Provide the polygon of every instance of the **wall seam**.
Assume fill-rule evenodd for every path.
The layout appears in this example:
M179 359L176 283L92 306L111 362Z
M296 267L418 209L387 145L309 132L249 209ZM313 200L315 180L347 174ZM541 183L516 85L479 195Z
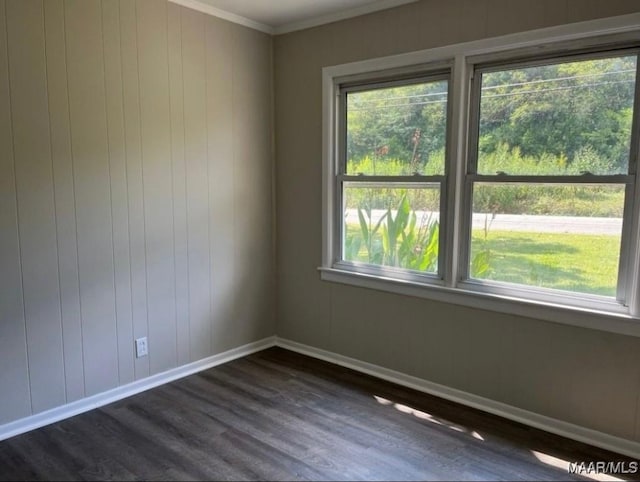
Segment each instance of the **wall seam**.
M233 217L234 221L238 218L236 197L238 192L236 181L237 181L237 161L236 157L235 128L236 113L235 104L236 86L235 82L236 52L236 25L231 30L231 90L231 111L230 115L231 135L231 153L232 175L232 193L231 198ZM233 263L232 263L234 274L233 282L237 285L236 270L239 258L238 253L237 226L234 222L233 231L233 251L232 255ZM233 318L237 318L238 308L238 299L235 293L231 304L232 308Z
M171 192L170 201L171 199L171 238L173 258L173 300L174 308L173 321L177 331L177 291L176 287L177 279L175 265L176 265L175 254L175 209L173 173L173 152L172 123L170 73L169 24L169 4L165 1L165 12L166 40L165 49L166 59L167 95L166 100L168 109L169 145L169 157L170 155L169 165ZM176 338L176 344L175 357L172 366L174 367L178 366L177 337Z
M66 380L66 372L65 353L63 313L62 298L60 259L60 246L58 234L58 205L56 195L56 189L55 174L53 156L53 140L51 116L51 111L49 103L49 69L48 69L46 24L45 17L45 8L43 2L42 15L45 78L45 93L47 100L47 108L49 131L49 143L51 166L51 173L55 229L57 272L59 303L60 325L60 330L62 353L62 367L64 384L65 402L68 403L68 388Z
M62 0L63 16L64 49L65 59L66 82L68 105L69 138L71 159L73 195L75 228L76 246L76 262L78 269L78 291L80 311L80 325L81 345L83 385L82 390L83 396L86 396L86 375L85 366L84 343L83 325L82 294L82 290L80 280L80 268L78 243L78 230L77 207L75 176L75 157L73 153L73 139L71 119L70 94L69 83L68 60L68 46L66 22L66 2Z
M22 260L22 255L21 232L20 228L18 194L15 148L15 138L13 134L13 105L11 97L11 84L9 46L8 19L8 12L7 3L4 1L5 16L4 14L7 55L7 84L9 92L8 101L9 105L11 144L13 163L14 185L16 200L16 221L18 244L21 287L21 293L24 325L24 337L27 366L29 400L30 406L30 413L33 414L33 401L31 385L31 375L29 351L27 322L26 321L26 304L25 297L23 265Z
M185 193L185 206L186 210L185 214L186 228L187 254L187 287L188 301L187 305L188 319L188 359L192 362L191 335L191 296L190 269L190 259L189 220L189 206L188 183L188 173L186 153L186 123L183 117L183 147L184 165L185 173L184 177ZM179 6L180 18L180 50L182 62L181 77L182 75L182 96L183 114L184 112L185 100L184 93L185 89L184 76L183 19L183 11L184 7Z
M141 171L142 193L143 234L144 242L145 276L146 321L146 330L145 335L148 339L149 333L149 306L148 283L148 260L147 237L146 210L145 196L144 155L142 146L143 142L142 115L142 111L140 95L140 53L139 42L138 19L138 1L134 0L136 48L137 67L136 71L137 75L138 102L140 137L140 149ZM148 371L147 376L151 375L151 352L149 349L148 360Z
M106 139L109 173L109 199L111 222L112 266L113 279L114 299L115 328L116 336L116 353L118 380L118 387L121 383L120 362L118 324L119 313L118 312L118 291L116 285L116 255L114 237L115 222L114 221L113 198L113 191L114 187L112 173L112 160L110 140L109 118L107 105L108 99L108 94L106 74L106 63L104 29L104 0L100 4L100 22L102 45L103 84L105 99L104 107L106 134Z
M179 366L178 323L178 310L177 289L178 279L177 272L176 237L175 214L175 200L174 175L175 167L173 135L174 130L173 125L172 94L171 83L171 59L170 36L170 7L167 2L167 66L168 88L169 120L169 135L171 162L171 183L172 225L173 255L174 283L173 282L174 298L175 341L175 362L174 366Z
M277 334L279 297L277 241L277 174L276 119L275 72L275 43L274 36L269 36L270 47L271 107L271 211L271 227L272 231L271 236L272 247L271 251L272 255L272 276L273 284L272 295L273 301L272 314L273 318L272 322L274 335Z
M209 336L209 354L213 353L213 344L212 339L214 330L213 329L213 289L214 285L212 276L211 233L211 185L209 137L210 133L209 117L209 94L208 61L209 50L208 47L208 16L204 15L203 24L204 48L205 57L204 68L205 94L205 116L206 138L207 194L207 227L209 279L209 314L208 318Z
M126 191L127 213L127 237L128 245L129 267L130 297L131 321L131 341L135 337L133 312L133 269L131 265L131 253L132 249L131 244L130 215L131 209L130 205L129 192L130 185L128 172L129 166L129 161L127 141L127 121L125 113L124 84L123 69L124 71L122 45L121 37L122 39L121 2L117 1L118 11L118 26L120 38L119 50L120 54L120 79L123 91L121 96L122 108L122 117L124 133L124 155L125 167L124 171ZM135 371L135 358L133 364L133 379L136 380Z
M131 254L130 218L129 216L130 212L128 171L127 166L128 164L126 126L126 120L124 104L124 81L122 71L122 31L121 24L120 1L116 2L117 8L118 38L118 47L120 66L120 82L122 89L120 97L122 108L123 136L124 178L126 206L126 231L128 250L129 282L130 300L129 307L131 311L131 341L134 336L133 327L133 300L131 266ZM135 360L133 363L133 379L135 379Z

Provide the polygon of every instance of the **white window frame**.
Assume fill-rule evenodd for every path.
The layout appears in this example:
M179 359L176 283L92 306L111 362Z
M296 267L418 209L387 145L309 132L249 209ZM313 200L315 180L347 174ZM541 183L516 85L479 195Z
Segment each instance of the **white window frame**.
M591 51L634 41L636 46L640 28L640 13L548 28L387 57L323 68L322 74L323 102L323 245L321 279L325 280L500 312L640 337L640 175L637 169L631 171L635 177L635 192L625 207L624 244L621 256L625 269L623 282L626 292L625 303L587 295L526 287L504 283L487 283L466 279L468 242L465 238L466 223L471 209L468 189L469 179L466 167L469 148L468 129L470 117L470 87L475 65L504 60L538 58L546 53L562 58L562 52ZM441 70L443 65L451 68L448 102L449 109L445 191L447 208L441 213L445 227L440 249L445 248L443 262L437 278L376 267L365 268L340 261L342 212L339 208L341 197L336 179L340 174L342 128L339 121L340 87L346 81L357 81ZM640 92L636 91L630 165L638 162Z
M636 95L634 110L628 174L617 174L605 175L588 173L583 175L513 175L481 174L477 173L478 163L478 143L482 73L523 68L539 65L546 65L550 62L560 63L630 55L639 56L640 48L624 48L624 44L612 47L605 45L601 50L589 47L587 52L580 51L563 54L554 53L535 58L486 64L477 64L471 59L474 75L471 81L471 99L469 119L468 153L464 187L464 213L463 232L459 250L461 259L458 286L472 290L500 294L515 295L540 301L551 301L563 304L582 306L622 313L629 313L627 287L633 283L632 274L627 262L631 255L631 237L633 201L636 187L635 183L637 164L637 155L636 148L638 144L637 111L640 107L640 76L637 72L640 68L640 58L636 70L637 77L635 85ZM470 217L472 212L474 183L495 182L510 184L533 184L538 183L568 185L578 185L617 184L625 186L624 222L621 234L621 245L618 270L616 298L613 298L576 292L564 292L532 286L515 285L507 282L473 279L468 276L471 229Z
M339 137L337 146L346 146L346 96L352 92L361 92L383 87L395 87L435 81L447 81L447 114L445 130L445 158L444 173L437 175L407 175L389 176L367 175L349 175L346 171L346 148L339 149L336 154L336 173L333 177L335 185L335 218L337 222L335 226L336 234L334 238L334 268L359 272L374 275L392 277L420 283L441 284L444 278L443 267L447 265L447 250L438 249L438 273L422 273L405 269L344 260L339 256L344 239L343 224L340 220L343 209L343 184L359 185L375 185L379 187L386 185L390 188L419 188L431 184L440 184L440 213L439 247L444 244L447 224L447 201L446 196L448 191L447 174L450 163L446 160L449 155L451 106L449 99L451 95L451 77L452 65L448 63L438 63L425 70L420 69L405 77L404 72L395 71L385 73L385 77L372 77L363 83L359 76L335 78L334 82L338 87L336 104L336 130Z

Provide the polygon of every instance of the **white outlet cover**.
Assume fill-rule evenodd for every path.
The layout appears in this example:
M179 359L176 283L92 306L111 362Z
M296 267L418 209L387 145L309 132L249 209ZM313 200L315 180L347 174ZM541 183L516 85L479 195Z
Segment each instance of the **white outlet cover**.
M135 340L136 353L136 357L138 358L146 356L148 354L148 350L147 337L143 337Z

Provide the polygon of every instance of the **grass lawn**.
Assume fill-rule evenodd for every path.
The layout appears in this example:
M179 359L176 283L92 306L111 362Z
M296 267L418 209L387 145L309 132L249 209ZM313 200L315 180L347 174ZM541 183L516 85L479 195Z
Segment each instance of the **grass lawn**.
M485 245L484 231L478 230L472 235L472 251L486 247L490 250L490 272L485 274L482 278L529 285L609 296L615 296L618 270L620 242L619 236L528 232L489 231Z
M608 296L615 296L618 270L620 242L619 236L529 232L489 231L486 241L483 230L475 230L472 237L472 258L476 251L488 248L490 252L489 271L482 275L482 279L501 281L534 286ZM355 258L359 261L367 261L366 249L362 247ZM347 236L358 235L360 230L354 225L348 225Z

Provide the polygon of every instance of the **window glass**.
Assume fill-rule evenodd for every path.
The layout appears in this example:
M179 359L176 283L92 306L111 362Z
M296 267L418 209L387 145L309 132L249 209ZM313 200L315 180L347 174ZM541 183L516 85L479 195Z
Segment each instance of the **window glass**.
M344 193L343 240L344 260L432 273L438 270L440 203L440 183L421 184L415 187L409 186L387 187L381 183L345 183Z
M494 174L501 172L512 175L577 175L584 172L596 174L626 174L628 170L636 71L636 55L576 61L534 66L482 73L479 125L478 154L478 174Z
M474 187L471 238L470 276L476 279L497 281L612 297L616 297L625 190L623 185L589 185L585 184L553 185L509 183L476 183Z
M444 175L448 84L447 80L439 80L406 85L381 88L347 93L346 160L346 173L350 175L411 175L415 174L430 175Z

